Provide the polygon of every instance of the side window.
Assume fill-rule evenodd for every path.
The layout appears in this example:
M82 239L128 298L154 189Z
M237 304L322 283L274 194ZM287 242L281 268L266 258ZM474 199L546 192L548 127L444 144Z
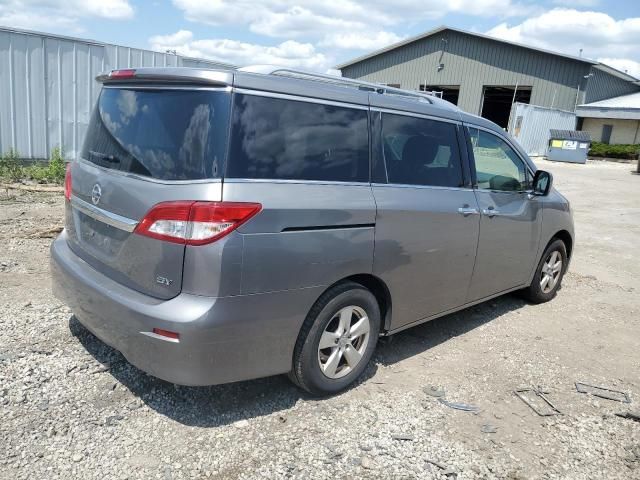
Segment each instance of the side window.
M369 182L368 114L366 110L251 95L236 94L233 110L231 140L226 176L232 178L275 179Z
M388 179L388 183L451 187L459 187L463 184L463 180L460 155L457 140L457 128L455 124L401 115L384 113L382 117L382 145Z
M495 135L480 129L468 127L474 156L477 180L479 188L501 191L522 191L529 189L529 176L525 164L512 148L503 140Z

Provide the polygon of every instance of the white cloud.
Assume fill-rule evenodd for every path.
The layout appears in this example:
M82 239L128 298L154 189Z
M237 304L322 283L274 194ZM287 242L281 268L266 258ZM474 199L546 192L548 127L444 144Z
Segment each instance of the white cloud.
M40 29L79 32L84 31L80 24L80 19L88 17L95 17L116 20L128 19L134 17L134 10L128 0L4 0L0 5L0 24L27 29Z
M640 62L634 60L621 58L613 58L601 57L597 59L597 60L616 69L626 73L640 79Z
M552 0L552 4L566 7L581 8L591 8L596 6L600 4L600 0Z
M507 40L557 51L577 56L582 48L584 58L606 58L613 67L624 63L633 68L628 68L630 75L632 69L636 72L634 65L639 57L640 47L640 17L617 20L605 13L590 11L579 11L574 9L557 8L527 19L521 23L513 25L503 22L487 32L488 35Z
M175 49L178 53L189 56L200 57L234 64L240 66L255 64L273 64L285 66L298 67L314 70L326 70L331 65L331 61L322 53L318 52L312 44L288 40L273 46L267 46L226 39L195 39L191 31L181 30L173 34L151 37L150 42L152 48L159 51L164 51L168 49Z
M360 49L369 51L378 49L401 41L403 38L391 32L382 31L376 32L338 32L326 35L318 44L323 47L330 47L356 50Z
M247 29L253 33L267 37L288 40L277 45L263 45L219 39L195 39L184 31L167 36L159 36L149 39L153 48L174 49L187 55L202 56L241 65L266 62L321 70L325 70L339 58L344 59L340 51L371 51L397 42L403 39L408 28L425 19L439 19L452 12L474 15L507 17L517 11L517 15L524 15L526 8L517 8L517 0L396 0L343 0L336 2L309 0L172 0L174 5L183 12L185 18L191 22L240 30ZM169 38L177 35L185 36L179 39Z
M380 31L387 30L392 26L401 26L426 19L440 19L448 13L460 13L481 16L496 16L523 15L528 7L516 4L511 0L450 0L444 2L440 0L343 0L339 2L319 2L310 0L173 0L174 6L183 11L186 20L213 25L219 25L248 27L252 32L279 38L295 38L303 36L309 39L320 39L331 34L348 32L375 35Z

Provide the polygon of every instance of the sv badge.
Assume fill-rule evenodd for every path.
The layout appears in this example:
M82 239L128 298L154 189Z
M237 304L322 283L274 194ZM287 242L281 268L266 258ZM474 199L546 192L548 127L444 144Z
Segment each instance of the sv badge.
M156 283L167 286L170 286L173 282L173 280L167 278L162 276L157 276L156 279Z

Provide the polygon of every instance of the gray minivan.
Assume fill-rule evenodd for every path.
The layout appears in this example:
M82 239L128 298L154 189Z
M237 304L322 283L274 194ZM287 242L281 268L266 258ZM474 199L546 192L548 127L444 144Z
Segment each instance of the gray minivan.
M156 377L183 385L208 385L287 373L298 386L316 395L336 393L353 383L367 367L380 335L388 335L517 289L533 302L546 302L556 295L572 254L574 232L569 202L553 188L551 174L537 169L517 143L492 122L466 113L435 96L357 81L284 69L257 67L233 71L163 68L117 70L98 77L103 86L78 159L69 164L65 183L66 227L51 247L54 292L92 333L121 352L134 365Z

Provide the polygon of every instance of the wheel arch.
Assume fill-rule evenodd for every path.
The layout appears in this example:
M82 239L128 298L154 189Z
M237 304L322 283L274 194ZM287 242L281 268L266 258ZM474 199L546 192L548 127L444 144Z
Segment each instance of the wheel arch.
M342 283L352 282L360 285L370 291L375 297L380 308L381 318L381 333L385 333L390 329L391 321L392 302L390 292L385 282L375 275L368 273L356 274L345 277L333 283L325 288L315 301L313 305L329 290Z
M572 255L573 247L573 238L568 231L563 229L555 233L546 244L545 249L549 246L550 243L557 239L561 240L565 245L567 255L567 259L570 260Z

